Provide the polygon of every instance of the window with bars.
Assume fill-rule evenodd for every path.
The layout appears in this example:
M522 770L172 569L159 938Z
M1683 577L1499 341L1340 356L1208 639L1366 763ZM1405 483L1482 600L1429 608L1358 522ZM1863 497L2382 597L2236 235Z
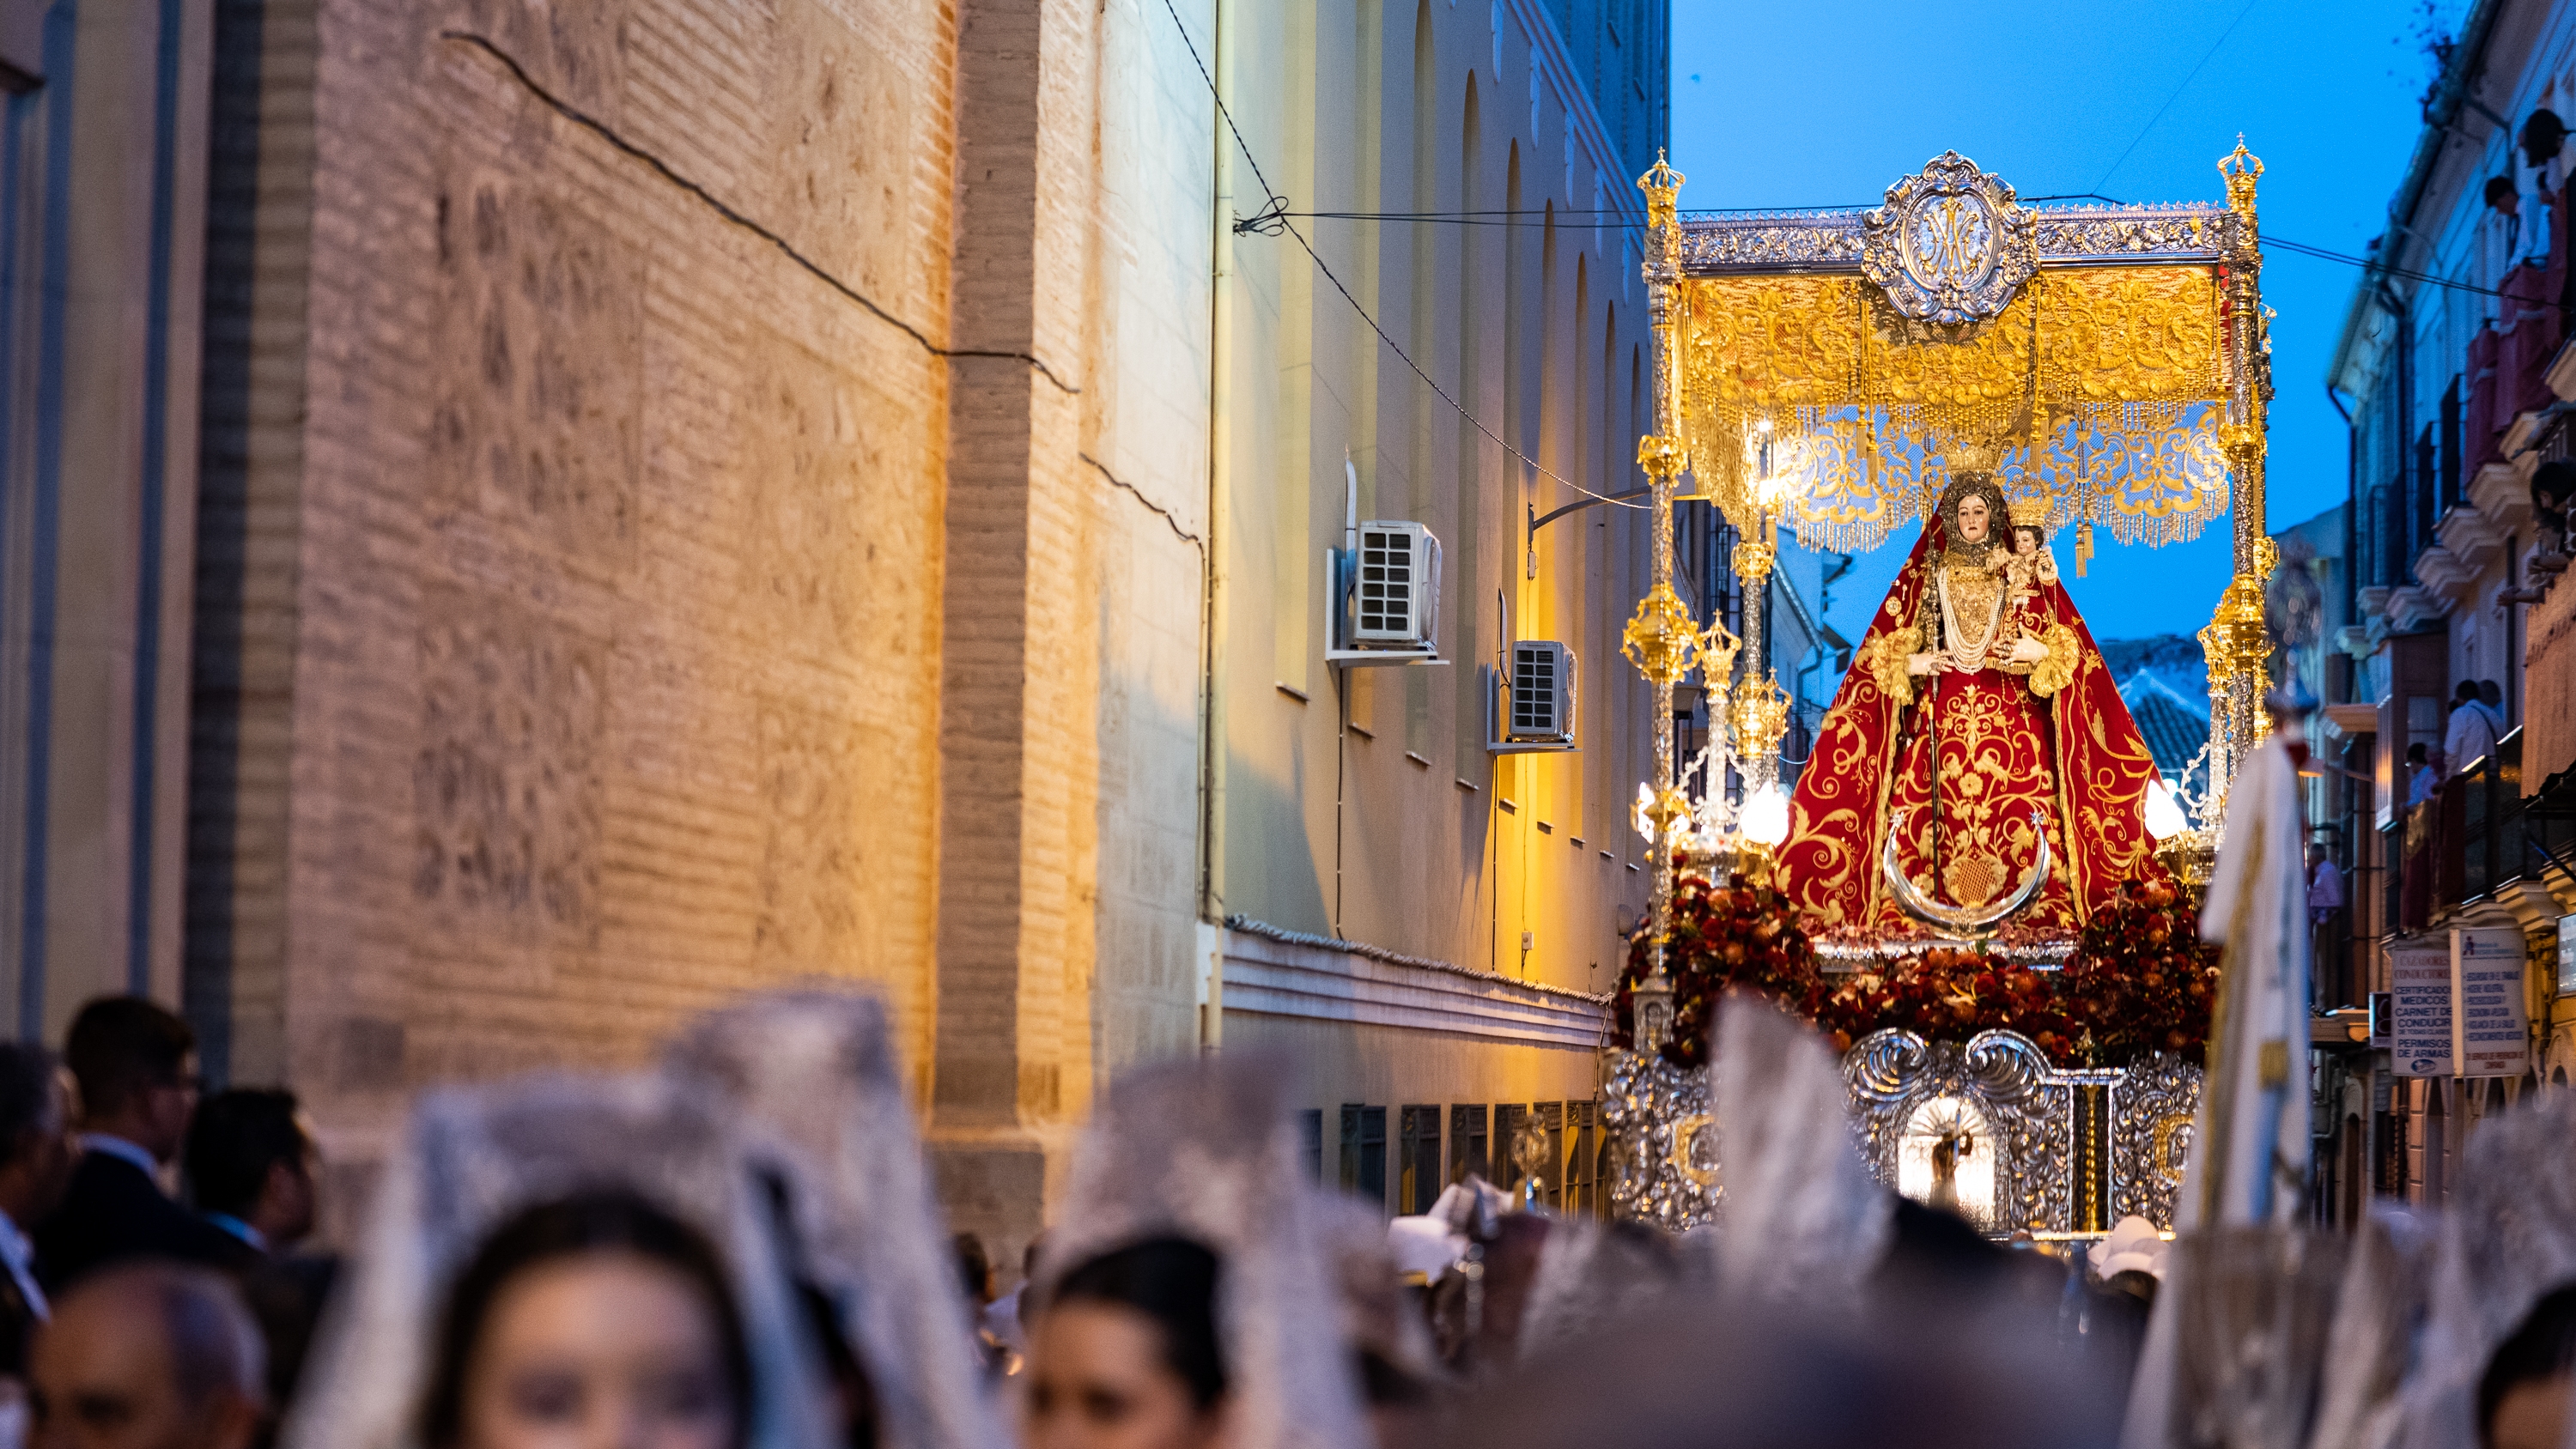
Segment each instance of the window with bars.
M1598 1110L1596 1102L1567 1102L1564 1162L1564 1208L1567 1213L1602 1215L1606 1206L1600 1196L1595 1136Z
M1447 1181L1460 1182L1471 1174L1491 1180L1493 1175L1488 1163L1488 1107L1483 1104L1453 1104L1450 1108Z
M1341 1187L1383 1210L1386 1203L1386 1107L1344 1103L1341 1108Z
M1443 1176L1441 1108L1437 1105L1407 1105L1400 1108L1398 1132L1399 1154L1396 1206L1397 1213L1414 1214L1428 1212L1445 1183Z
M1528 1118L1530 1109L1524 1104L1501 1104L1493 1109L1489 1180L1508 1194L1517 1192L1523 1176L1515 1159L1514 1148L1522 1123Z
M1546 1150L1540 1169L1543 1199L1552 1210L1564 1211L1566 1128L1566 1104L1562 1102L1547 1102L1535 1105L1535 1113L1544 1134Z

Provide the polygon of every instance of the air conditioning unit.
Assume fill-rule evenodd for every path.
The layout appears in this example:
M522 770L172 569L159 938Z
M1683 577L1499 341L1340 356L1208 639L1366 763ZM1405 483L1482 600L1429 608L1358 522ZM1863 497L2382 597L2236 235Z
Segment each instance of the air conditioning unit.
M1422 523L1379 520L1360 523L1353 566L1354 602L1350 641L1356 649L1436 650L1441 553L1439 541Z
M1440 584L1440 542L1424 525L1407 521L1359 520L1359 484L1355 465L1345 457L1346 497L1342 547L1325 549L1324 632L1326 665L1336 668L1446 664L1437 651Z
M1557 641L1513 639L1507 599L1497 590L1498 637L1505 642L1492 666L1486 666L1487 750L1494 755L1576 751L1576 657L1569 647Z
M1511 744L1571 745L1575 742L1576 660L1572 650L1556 641L1521 641L1511 644L1503 742Z

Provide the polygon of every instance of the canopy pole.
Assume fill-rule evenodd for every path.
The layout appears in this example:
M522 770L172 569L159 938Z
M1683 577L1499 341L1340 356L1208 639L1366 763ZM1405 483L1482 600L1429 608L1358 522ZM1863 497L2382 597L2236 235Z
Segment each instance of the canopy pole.
M1690 816L1689 803L1675 782L1674 688L1693 666L1700 641L1687 607L1672 588L1674 540L1671 502L1675 480L1685 463L1680 414L1678 322L1682 260L1676 197L1686 178L1671 169L1659 151L1658 162L1636 182L1648 202L1648 225L1642 274L1648 293L1652 354L1652 431L1639 440L1637 458L1650 486L1650 586L1625 630L1623 652L1651 685L1655 760L1651 781L1640 788L1640 828L1650 843L1650 919L1653 980L1661 982L1669 933L1677 827Z
M2218 162L2234 221L2224 260L2226 341L2231 388L2221 440L2230 462L2233 497L2233 577L2202 637L2213 701L2209 784L2197 824L2212 831L2223 818L2228 789L2247 758L2269 733L2270 719L2262 704L2271 650L2264 620L2264 587L2277 560L2277 548L2268 537L2264 480L2269 379L2265 318L2258 279L2262 264L2256 206L2257 182L2265 169L2240 140L2234 151Z

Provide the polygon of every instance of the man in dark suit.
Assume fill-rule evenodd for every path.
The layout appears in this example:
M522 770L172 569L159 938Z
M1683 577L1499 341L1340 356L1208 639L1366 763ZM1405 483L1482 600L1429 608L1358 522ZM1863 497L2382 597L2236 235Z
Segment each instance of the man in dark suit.
M33 1249L24 1229L50 1215L67 1190L77 1157L69 1135L69 1108L60 1065L50 1052L35 1046L0 1042L0 1377L25 1381L28 1347L36 1327L49 1318L50 1305L36 1277Z
M180 1150L197 1102L193 1031L178 1016L140 997L105 997L86 1004L66 1035L65 1059L81 1095L82 1155L63 1203L35 1234L40 1281L53 1294L96 1268L139 1256L226 1269L240 1269L258 1256L242 1241L186 1211L163 1191L156 1173Z
M189 1130L183 1159L191 1202L207 1220L255 1249L260 1260L242 1274L241 1294L266 1339L269 1400L275 1404L293 1403L301 1370L321 1312L337 1279L338 1259L293 1251L315 1230L321 1153L293 1092L274 1088L231 1088L204 1099Z
M184 1161L191 1200L205 1219L233 1235L265 1257L287 1253L313 1231L317 1213L318 1151L293 1092L275 1088L232 1088L202 1101L187 1135Z

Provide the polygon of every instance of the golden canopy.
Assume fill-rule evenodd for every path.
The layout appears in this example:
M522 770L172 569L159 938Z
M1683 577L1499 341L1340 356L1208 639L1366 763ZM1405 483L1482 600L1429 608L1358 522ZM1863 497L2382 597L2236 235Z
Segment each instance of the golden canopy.
M2004 182L1951 152L1895 185L1880 209L1683 220L1680 229L1676 370L1683 437L1697 490L1750 530L1755 477L1772 477L1784 521L1811 547L1871 549L1904 522L1927 517L1954 467L1992 472L2021 513L2042 512L2051 526L2097 521L2126 543L2186 540L2230 507L2230 470L2254 472L2269 377L2250 182L2261 168L2240 148L2223 163L2231 205L2023 208Z

